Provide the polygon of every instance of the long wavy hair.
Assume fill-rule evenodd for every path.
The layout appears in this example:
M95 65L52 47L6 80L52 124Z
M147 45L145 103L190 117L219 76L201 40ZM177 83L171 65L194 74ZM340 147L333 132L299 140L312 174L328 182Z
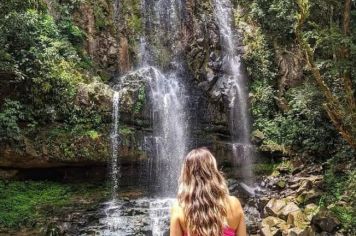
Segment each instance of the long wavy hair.
M218 170L215 158L207 148L199 148L191 150L185 158L181 172L179 182L178 199L179 203L183 209L187 227L188 234L196 236L217 236L222 235L225 220L227 215L227 211L225 207L229 193L225 179L220 171Z

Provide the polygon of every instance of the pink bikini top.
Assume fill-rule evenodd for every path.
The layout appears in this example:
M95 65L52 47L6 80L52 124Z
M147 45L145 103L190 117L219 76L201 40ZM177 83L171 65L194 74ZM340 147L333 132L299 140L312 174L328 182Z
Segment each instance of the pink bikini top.
M235 230L227 226L227 227L224 228L223 232L223 236L236 236L235 234ZM184 236L188 236L188 234L186 233L184 233Z

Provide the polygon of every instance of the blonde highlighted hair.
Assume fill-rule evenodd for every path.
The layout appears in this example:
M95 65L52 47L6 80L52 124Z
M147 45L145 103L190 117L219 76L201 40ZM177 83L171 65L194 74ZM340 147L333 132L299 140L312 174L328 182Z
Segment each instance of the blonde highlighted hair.
M184 161L179 181L178 200L183 209L189 235L194 236L217 236L222 235L224 225L227 215L226 204L229 194L226 182L221 172L218 170L215 158L207 148L197 148L188 153Z

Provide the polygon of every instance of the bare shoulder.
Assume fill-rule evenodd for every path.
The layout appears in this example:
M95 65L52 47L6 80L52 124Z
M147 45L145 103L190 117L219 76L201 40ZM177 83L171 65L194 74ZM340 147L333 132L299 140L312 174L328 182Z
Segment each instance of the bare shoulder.
M242 207L240 202L239 199L234 196L229 196L229 202L232 207L239 212L242 212Z
M227 210L227 222L230 227L236 230L238 229L241 219L243 219L244 216L242 207L239 200L235 197L233 196L229 196L228 198L228 202L229 206Z
M183 209L178 202L179 201L175 201L173 205L172 206L171 211L171 215L173 215L177 217L178 218L182 218L183 214L184 216Z
M177 200L172 206L171 211L171 228L173 224L174 225L179 225L180 229L184 231L185 229L184 211L181 205L180 205Z

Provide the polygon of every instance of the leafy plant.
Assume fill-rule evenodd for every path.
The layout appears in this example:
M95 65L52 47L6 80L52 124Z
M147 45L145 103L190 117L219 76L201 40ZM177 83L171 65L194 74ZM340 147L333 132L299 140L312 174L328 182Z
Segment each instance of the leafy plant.
M17 101L13 101L8 99L6 99L0 111L0 141L5 141L18 140L20 135L21 131L18 125L19 120L24 119L24 115L22 110L23 108L21 104Z

